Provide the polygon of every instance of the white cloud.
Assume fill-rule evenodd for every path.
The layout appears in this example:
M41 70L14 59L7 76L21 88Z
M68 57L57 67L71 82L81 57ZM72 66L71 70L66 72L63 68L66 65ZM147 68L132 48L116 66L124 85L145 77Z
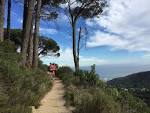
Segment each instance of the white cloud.
M18 18L17 21L22 24L23 23L23 19L22 18Z
M90 19L87 19L86 22L87 25L91 27L95 25L97 24L93 23L95 22Z
M55 57L51 57L45 56L47 57L42 57L41 59L45 64L49 64L50 62L52 63L54 62L59 64L60 66L65 65L70 66L74 66L73 59L72 50L71 48L68 48L61 50L60 53L61 56L57 58ZM101 64L105 64L108 62L104 60L99 58L94 57L90 57L80 56L80 65L83 66L88 66L93 64L97 64L97 65Z
M89 47L102 46L110 46L114 49L125 49L131 51L143 51L150 52L150 21L149 23L150 17L150 10L149 3L150 5L150 0L110 0L109 4L111 5L106 9L107 11L107 15L100 16L102 17L100 18L95 18L95 23L101 27L104 27L108 32L105 33L100 31L96 31L96 33L92 36L91 36L89 41L88 43Z
M150 60L150 53L148 53L144 55L143 58L144 59Z
M67 2L68 3L63 4L61 4L61 7L64 8L68 7L68 4L70 2L71 5L70 6L71 8L75 8L77 6L81 7L79 6L83 5L79 2L75 0L71 0Z
M60 13L58 16L57 20L59 23L63 23L66 22L64 23L69 22L68 18L64 13Z
M41 59L45 64L49 64L51 62L52 63L56 63L60 65L60 66L65 65L73 66L73 61L72 52L70 48L67 48L63 50L60 50L60 54L61 56L57 58L58 57L54 57L46 56L41 58Z
M106 60L94 57L88 57L80 56L80 61L81 65L85 66L89 66L93 64L100 65L109 63L106 61Z
M125 40L119 39L121 38L115 35L111 35L100 31L96 31L94 36L90 38L89 42L87 42L87 46L89 47L102 46L107 45L111 46L115 48L122 48L126 47L126 46L129 42Z
M48 28L40 28L40 33L43 34L51 34L49 35L56 34L58 31L56 29Z

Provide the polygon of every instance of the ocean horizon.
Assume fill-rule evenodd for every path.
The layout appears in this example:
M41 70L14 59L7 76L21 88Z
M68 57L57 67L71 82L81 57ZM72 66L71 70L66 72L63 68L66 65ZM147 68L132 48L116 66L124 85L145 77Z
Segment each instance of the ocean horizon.
M101 77L99 78L105 81L107 81L115 78L127 76L131 74L145 71L150 71L150 64L148 65L149 64L145 65L141 65L129 64L116 64L112 65L100 65L96 66L96 73ZM90 70L90 66L85 66L87 67L82 67L82 69L86 70Z

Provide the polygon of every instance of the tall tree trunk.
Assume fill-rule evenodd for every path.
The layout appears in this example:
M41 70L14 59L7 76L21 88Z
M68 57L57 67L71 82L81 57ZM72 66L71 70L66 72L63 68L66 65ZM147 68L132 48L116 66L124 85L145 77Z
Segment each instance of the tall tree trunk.
M27 64L30 69L32 67L33 55L33 19L32 21L30 33L29 43L28 50Z
M25 29L26 23L27 14L28 6L28 0L24 0L24 5L23 18L23 24L22 28ZM23 43L24 43L23 40L24 30L22 30L22 38L21 42L22 40L21 47L21 51L22 53Z
M79 57L78 59L77 54L76 41L76 21L72 22L72 33L73 41L72 39L73 43L72 41L73 45L73 56L74 60L75 70L78 71L79 69Z
M80 59L80 48L81 50L80 46L81 38L82 28L80 26L78 39L77 46L77 60L79 68L80 66L80 61L79 63Z
M4 6L5 0L0 0L0 41L1 43L4 39L4 10L5 4Z
M25 20L24 19L25 23L23 30L23 38L22 41L23 39L22 43L23 41L22 48L22 65L25 67L27 59L27 55L28 43L29 40L31 27L33 14L34 10L34 0L29 0L28 3L27 13L26 11L23 12L26 12L27 16L26 14L26 18L24 18ZM26 2L26 0L25 0L25 4Z
M33 67L36 68L38 67L38 53L39 39L39 33L40 19L40 14L42 2L42 0L37 0L36 14L35 21L35 28L34 32L35 30L34 36L34 40L33 41L34 45L33 50Z
M11 0L8 0L8 4L7 17L7 38L10 39L10 30L11 18Z
M28 5L28 1L30 0L24 0L24 6L23 19L23 28L25 28L26 24L26 20L28 13L27 15Z

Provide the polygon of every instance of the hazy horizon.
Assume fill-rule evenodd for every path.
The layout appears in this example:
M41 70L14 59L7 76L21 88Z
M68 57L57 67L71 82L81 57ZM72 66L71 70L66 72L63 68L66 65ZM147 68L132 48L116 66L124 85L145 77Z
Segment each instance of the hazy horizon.
M109 80L120 77L126 76L131 74L140 72L145 71L150 71L150 64L144 64L146 65L142 64L144 65L140 64L138 65L136 64L113 64L109 65L97 65L96 68L96 72L99 74L100 78L106 81ZM82 67L82 69L86 69L89 70L90 68L90 66L84 66L86 67Z

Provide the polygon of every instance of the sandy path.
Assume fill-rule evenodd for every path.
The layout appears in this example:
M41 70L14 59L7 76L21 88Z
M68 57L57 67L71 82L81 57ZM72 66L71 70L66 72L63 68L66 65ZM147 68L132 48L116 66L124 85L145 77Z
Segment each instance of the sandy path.
M41 102L41 106L37 109L34 109L33 107L33 113L70 113L70 111L64 106L65 102L64 97L63 99L64 93L64 88L62 82L60 80L56 79L55 81L54 79L54 82L52 90L43 98Z

